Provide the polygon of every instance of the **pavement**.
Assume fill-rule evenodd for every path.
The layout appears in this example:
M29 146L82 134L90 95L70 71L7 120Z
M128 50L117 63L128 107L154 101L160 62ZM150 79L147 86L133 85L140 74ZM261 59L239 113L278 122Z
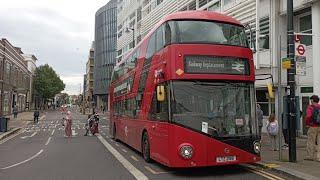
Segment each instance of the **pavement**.
M0 132L0 141L18 132L24 127L28 125L29 123L33 123L33 111L28 111L24 112L18 113L17 119L16 117L15 119L13 115L8 116L6 116L10 118L8 122L8 128L7 132ZM43 120L45 117L45 113L41 113L39 119L39 121Z
M320 173L319 169L320 165L320 162L304 160L306 156L306 147L307 141L306 137L297 137L296 146L297 144L297 162L293 163L289 161L289 149L282 149L280 155L280 151L273 151L271 148L270 140L267 134L263 134L261 140L262 148L261 146L262 151L261 153L262 161L256 164L262 167L271 169L275 171L281 172L301 179L316 180L320 180Z

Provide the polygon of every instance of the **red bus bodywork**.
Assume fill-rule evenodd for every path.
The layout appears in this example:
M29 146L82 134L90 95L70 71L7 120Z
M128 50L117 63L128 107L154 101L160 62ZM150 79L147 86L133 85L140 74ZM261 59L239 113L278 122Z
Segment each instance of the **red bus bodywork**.
M233 24L241 26L240 22L230 17L216 13L201 11L194 11L190 12L181 12L169 15L159 22L155 27L135 48L132 52L139 50L139 55L137 61L136 67L126 73L116 81L113 81L110 87L110 102L111 106L110 115L110 132L115 131L114 137L142 152L142 138L144 133L147 133L150 145L150 157L154 160L169 167L194 167L246 163L250 163L260 161L260 154L249 152L230 143L225 143L221 140L210 137L203 133L169 122L156 121L149 118L148 115L152 101L154 91L158 81L156 73L160 71L164 74L161 81L178 80L212 80L223 81L225 80L243 82L255 82L253 58L252 51L248 48L233 46L206 44L171 44L166 46L158 51L153 55L146 79L140 110L137 114L135 118L122 115L117 115L114 110L115 103L129 98L133 98L137 96L142 71L146 55L147 48L150 37L160 25L168 21L186 19L212 21ZM183 58L187 55L203 55L227 57L236 57L248 59L250 70L249 75L205 74L190 74L184 73L185 70ZM129 77L133 78L132 87L128 88L126 93L119 95L114 94L116 86L120 84ZM183 159L179 153L180 147L185 144L187 144L193 147L193 157L190 159ZM216 158L230 156L230 155L238 157L235 161L229 162L217 162ZM238 144L242 144L251 143L257 139L252 139L252 141L244 141L238 140ZM120 66L125 62L126 58L116 65Z

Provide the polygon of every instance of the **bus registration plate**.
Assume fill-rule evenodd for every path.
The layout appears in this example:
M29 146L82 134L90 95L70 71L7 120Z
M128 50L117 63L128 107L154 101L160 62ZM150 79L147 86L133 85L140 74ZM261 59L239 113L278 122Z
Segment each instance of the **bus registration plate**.
M236 161L236 156L223 156L221 157L216 157L216 161L217 163L232 162Z

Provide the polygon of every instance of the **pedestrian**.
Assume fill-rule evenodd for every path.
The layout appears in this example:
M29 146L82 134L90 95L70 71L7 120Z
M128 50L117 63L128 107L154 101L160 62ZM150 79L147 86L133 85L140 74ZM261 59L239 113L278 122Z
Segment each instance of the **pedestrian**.
M304 160L311 160L320 161L320 123L319 125L320 119L320 109L319 98L317 95L313 95L310 97L311 103L307 108L306 113L306 126L309 128L307 134L307 156Z
M65 136L67 137L71 137L72 135L72 128L71 130L72 122L72 116L70 111L67 111L67 114L65 120Z
M284 137L284 142L285 142L283 146L282 145L282 149L288 149L289 134L288 127L288 120L282 113L282 133Z
M34 123L38 123L39 119L39 114L40 114L38 109L36 108L34 112Z
M268 123L266 127L268 133L271 141L272 150L276 151L278 150L277 145L277 139L278 131L279 127L278 122L275 118L275 114L271 113L273 114L270 114L268 121Z
M263 124L263 111L262 111L260 106L258 103L257 106L255 107L257 107L256 111L258 123L259 136L261 137L261 135Z
M13 107L13 111L14 117L16 120L18 113L18 107L16 105Z

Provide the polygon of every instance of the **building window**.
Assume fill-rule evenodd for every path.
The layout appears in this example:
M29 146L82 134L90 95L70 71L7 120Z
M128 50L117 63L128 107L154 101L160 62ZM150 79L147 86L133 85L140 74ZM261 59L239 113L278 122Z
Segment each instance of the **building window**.
M236 0L224 0L223 3L223 9L226 10L232 7L232 5L233 7L236 2Z
M189 5L189 10L196 10L196 1L192 1Z
M312 34L312 19L311 14L309 15L303 16L299 18L299 29L301 33L305 33ZM312 45L312 36L301 36L301 44L305 44L307 46Z
M184 7L179 10L181 11L187 11L188 10L187 6L184 6Z
M164 0L157 0L157 5L161 4L163 1Z
M264 17L259 20L260 32L259 43L259 47L260 51L262 49L269 49L269 30L270 32L269 28L270 26L269 16L265 17Z
M199 0L199 8L200 8L207 4L207 0Z
M1 60L0 63L0 71L4 70L3 69L3 60ZM3 80L3 73L1 71L0 76L0 80ZM0 101L1 103L1 99Z
M218 2L217 2L212 5L208 7L208 11L219 12L222 10L220 8L221 4L219 0Z

